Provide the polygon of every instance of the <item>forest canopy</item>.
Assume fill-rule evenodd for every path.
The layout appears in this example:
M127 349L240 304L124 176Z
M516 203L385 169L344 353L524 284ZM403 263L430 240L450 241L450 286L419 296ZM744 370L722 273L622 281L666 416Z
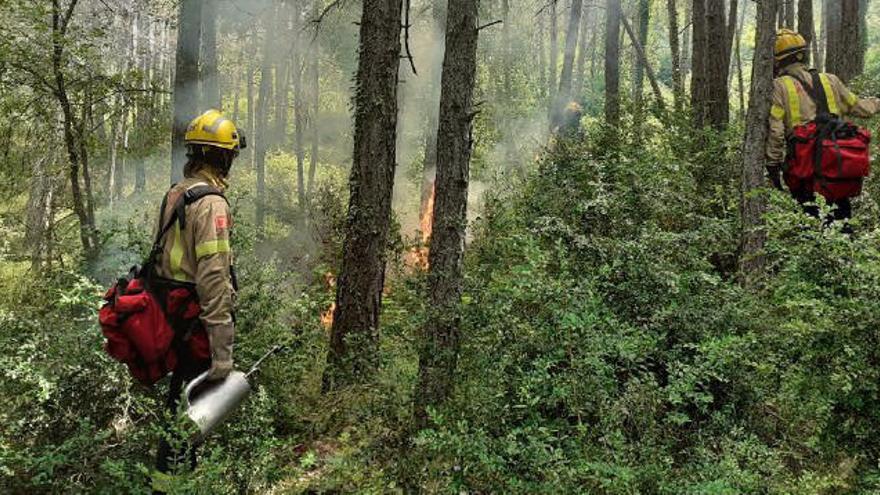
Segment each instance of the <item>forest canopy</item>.
M168 379L146 388L106 352L98 315L107 289L151 252L164 193L184 176L191 119L215 108L247 139L224 181L238 286L235 298L235 368L246 371L272 346L284 346L251 376L251 396L200 446L198 466L170 478L169 493L341 493L852 494L880 492L880 183L871 175L851 202L852 218L839 217L840 203L814 195L807 206L766 176L774 115L779 111L774 52L778 28L804 38L803 61L861 98L880 97L880 3L868 0L6 0L0 6L0 301L0 491L11 493L149 493L157 443L173 420L167 408ZM861 128L877 132L878 118L843 116Z

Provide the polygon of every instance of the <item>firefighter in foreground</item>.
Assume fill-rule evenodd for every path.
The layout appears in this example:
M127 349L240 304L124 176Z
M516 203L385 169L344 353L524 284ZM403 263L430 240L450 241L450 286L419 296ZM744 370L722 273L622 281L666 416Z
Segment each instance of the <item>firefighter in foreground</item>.
M825 221L848 220L851 215L851 198L861 192L861 181L867 174L869 133L839 119L849 116L866 118L880 112L880 98L860 98L852 93L836 75L808 70L809 53L807 44L801 34L784 28L776 34L775 51L775 77L766 154L770 164L767 168L768 177L775 188L782 190L783 180L795 199L803 205L805 212L815 217L819 217L819 208L814 204L816 192L820 192L833 206L832 216ZM838 138L855 144L854 156L832 156L834 152L822 147L824 143L838 144ZM832 170L828 173L828 163L845 163L850 170L837 174Z
M154 268L158 279L195 290L200 310L198 320L207 332L209 358L201 359L185 345L178 348L178 363L172 375L167 404L172 413L176 412L184 384L209 369L209 380L224 379L233 368L234 309L235 283L230 242L231 217L228 203L223 195L232 163L246 143L235 125L215 110L209 110L191 122L185 135L188 161L184 170L184 180L172 186L164 199L158 229L167 228L167 233L158 232L162 240L161 254ZM169 482L168 473L188 463L191 470L195 465L195 453L193 449L171 444L164 438L159 445L156 469L153 478L153 490L162 493Z

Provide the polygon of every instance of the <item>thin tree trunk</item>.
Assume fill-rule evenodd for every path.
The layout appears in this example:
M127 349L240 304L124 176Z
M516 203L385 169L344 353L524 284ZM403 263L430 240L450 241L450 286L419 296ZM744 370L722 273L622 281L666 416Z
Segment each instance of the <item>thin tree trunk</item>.
M643 103L644 77L646 62L645 54L648 40L650 21L650 0L638 0L638 31L636 39L641 50L641 54L639 54L639 48L635 48L636 42L633 43L637 57L637 63L634 64L634 81L633 81L636 110L638 113L637 121L641 122L642 107Z
M562 113L565 106L572 99L572 82L574 62L577 46L582 9L583 0L572 0L571 9L566 37L563 59L563 64L556 101L551 117L551 128L557 127L560 123Z
M201 36L201 65L200 80L202 89L200 110L204 111L213 108L222 111L222 102L219 87L219 78L217 56L217 4L220 2L208 0L203 2L201 20L202 31Z
M644 48L636 36L626 16L621 16L621 20L626 31L634 47L638 60L638 64L643 67L647 75L656 99L657 103L660 108L664 108L664 103L659 85L654 73L648 62Z
M256 126L256 102L254 96L254 82L256 69L254 60L255 50L253 50L248 62L246 71L246 126L247 132L246 137L249 139L254 139ZM251 145L251 150L249 154L251 168L256 167L255 161L256 147Z
M693 41L692 50L692 69L693 73L691 83L691 105L695 127L702 128L706 123L706 110L707 89L708 85L706 63L708 48L708 38L706 20L706 9L705 0L693 0L692 19L692 37Z
M679 44L678 9L677 10L676 0L667 0L667 10L669 22L669 38L670 42L672 73L674 102L676 110L682 110L684 103L684 92L683 77L681 65L681 52Z
M425 148L420 193L419 217L421 220L432 213L428 211L431 206L431 199L434 194L434 187L436 172L437 148L437 133L439 122L439 103L442 65L445 48L445 22L446 10L442 0L434 0L433 4L432 21L433 38L437 40L431 52L429 90L428 120L425 130L424 144ZM422 236L430 234L423 231Z
M746 13L749 4L744 2L741 9L740 16L740 21L737 26L736 33L735 48L737 80L738 84L739 102L738 118L742 121L745 117L745 98L744 79L742 57L742 33L745 22Z
M839 75L842 67L844 52L841 48L841 37L842 6L843 0L830 0L825 3L824 21L826 36L826 44L825 63L827 71Z
M785 21L786 25L790 30L795 28L795 0L784 0L785 4Z
M55 86L53 90L57 101L62 111L63 135L68 157L68 176L70 181L74 212L80 223L80 240L87 258L91 258L95 253L97 247L94 222L88 212L82 189L80 185L80 175L83 158L80 154L83 148L77 141L77 137L84 138L75 134L80 130L67 91L66 80L62 66L64 55L65 38L67 29L78 0L72 0L63 12L59 0L54 0L52 11L52 67Z
M201 25L201 14L202 2L198 0L180 0L177 40L177 48L175 68L173 100L173 117L171 143L172 152L171 161L171 183L180 182L183 176L183 167L186 161L184 139L186 129L190 121L196 116L199 99L198 81L199 77L199 53Z
M839 44L837 52L838 58L836 73L844 82L848 82L861 74L864 68L864 49L862 32L861 4L860 0L840 0L840 27L838 37Z
M575 73L576 73L576 84L573 90L572 94L573 100L582 101L586 75L585 70L585 65L588 51L593 40L588 34L593 26L596 15L596 7L592 2L586 6L586 11L582 13L579 39L579 43Z
M448 49L443 66L440 120L437 142L438 156L436 201L434 207L434 226L429 261L428 287L430 304L435 317L428 319L419 356L419 374L415 397L415 419L418 427L427 426L427 407L441 405L450 395L453 387L461 336L459 313L456 309L460 302L463 283L462 266L467 218L469 167L472 145L473 96L476 70L477 31L479 0L449 0L446 45Z
M400 38L402 0L364 0L360 25L360 45L355 97L354 158L351 172L349 208L345 228L342 265L337 284L336 304L326 367L323 378L323 391L330 391L359 380L369 379L376 372L379 320L385 269L385 255L392 214L391 202L394 183L398 102L397 96L398 74L401 53Z
M313 190L318 163L319 145L319 125L318 127L320 112L320 86L319 71L320 51L321 47L319 43L318 33L316 32L311 45L310 68L310 86L311 84L310 96L312 100L310 125L311 137L310 167L308 177L307 191L310 195ZM319 0L314 1L312 14L313 18L319 17L322 2Z
M539 72L538 93L541 98L547 97L547 70L548 72L547 56L545 44L546 29L545 22L545 14L542 13L538 15L537 44Z
M50 161L49 157L39 157L34 162L31 168L31 177L26 211L27 211L25 240L30 249L32 271L39 273L49 260L49 250L51 242L51 230L54 223L54 211L52 207L55 191L55 181L48 168Z
M291 69L289 51L285 51L283 55L275 55L275 82L274 86L275 92L275 106L273 127L271 133L271 147L283 147L286 143L289 106L289 80ZM280 41L281 46L291 46L294 29L290 26L291 8L285 3L281 3L278 8L279 12L277 17L278 25L277 32L272 35L278 37L276 43Z
M619 125L620 117L620 63L619 59L621 14L620 0L606 0L606 24L605 47L605 114L607 125L613 128Z
M763 253L766 234L763 228L763 215L766 209L766 197L754 192L765 184L764 171L766 160L766 143L773 85L773 68L774 62L773 51L775 39L775 13L778 7L778 0L763 0L758 3L756 45L753 63L751 90L747 120L745 144L743 150L741 212L742 224L739 262L740 278L745 287L754 287L764 270L765 260Z
M294 102L294 150L297 166L297 193L299 210L304 214L306 207L305 157L304 138L306 115L306 105L304 100L303 81L303 70L305 63L305 51L302 49L300 31L298 23L299 12L295 16L293 33L294 41L294 55L292 65L290 69L293 86Z
M548 81L549 85L548 90L548 101L552 107L555 98L557 87L558 55L558 27L557 0L550 0L550 43L549 76Z
M512 51L510 29L511 29L512 19L510 15L510 0L501 0L502 18L502 73L503 81L504 101L509 102L512 97L511 81ZM583 0L573 0L579 2Z
M271 104L270 97L272 82L272 61L270 55L271 50L274 45L272 30L274 9L269 8L267 12L267 17L264 21L266 29L262 54L259 89L256 105L256 134L253 140L256 142L254 158L257 178L256 205L256 224L259 233L265 230L265 161L267 151L271 141L268 124L269 107Z
M692 0L684 0L685 8L684 27L681 46L681 61L683 88L688 76L691 74L693 61L692 52L692 38L693 6Z

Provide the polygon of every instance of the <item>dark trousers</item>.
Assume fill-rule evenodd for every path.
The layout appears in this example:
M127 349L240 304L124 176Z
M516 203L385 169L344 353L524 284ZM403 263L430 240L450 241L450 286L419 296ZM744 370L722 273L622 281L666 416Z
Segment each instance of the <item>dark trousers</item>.
M178 352L179 362L170 379L169 391L166 400L166 408L172 417L176 417L182 390L185 384L209 368L211 361L197 361L192 358L187 349L183 349L182 352ZM194 469L196 465L196 448L187 445L185 439L176 439L175 445L185 445L180 448L174 448L168 440L167 436L171 436L176 434L172 424L165 426L166 434L159 442L156 465L157 472L167 473L179 468L186 461L190 470Z
M848 222L852 215L852 207L850 198L846 198L832 202L833 208L829 215L825 218L825 225L828 226L837 221L843 221L844 225L843 230L848 232L850 229ZM815 218L819 218L819 208L815 203L815 193L811 191L801 191L799 192L792 192L792 195L801 205L805 213Z

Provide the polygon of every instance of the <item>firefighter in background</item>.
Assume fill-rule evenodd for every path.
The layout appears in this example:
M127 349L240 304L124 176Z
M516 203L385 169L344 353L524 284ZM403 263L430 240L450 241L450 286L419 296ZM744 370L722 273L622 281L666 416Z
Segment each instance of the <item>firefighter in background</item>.
M179 363L171 377L167 405L172 414L176 412L183 385L207 370L211 371L207 380L217 380L225 378L233 368L234 307L235 285L230 237L232 221L228 204L223 195L232 163L241 149L245 147L245 141L233 123L215 110L210 110L191 121L185 135L188 161L184 170L184 179L168 191L159 223L160 227L172 219L173 211L187 192L210 190L209 194L200 194L198 199L185 205L183 226L179 220L165 237L160 259L156 267L156 276L173 284L182 284L195 290L201 311L198 318L207 332L210 350L210 360L197 360L184 348L179 351ZM173 471L177 465L188 462L191 470L195 465L195 453L193 449L172 447L163 437L158 450L156 471L153 477L153 488L156 493L164 493L169 479L169 471Z
M782 29L777 32L774 52L775 60L775 76L766 155L770 164L767 168L768 177L775 188L782 190L783 173L788 141L794 128L817 118L817 105L810 96L813 77L808 67L809 53L806 41L800 34L788 29ZM835 74L819 73L819 79L826 95L829 112L839 117L852 116L866 118L880 112L880 98L860 98L851 92ZM816 218L819 214L818 206L814 205L815 195L813 189L791 191L793 197L804 206L804 211ZM851 217L851 203L849 198L834 201L833 220L845 220Z

